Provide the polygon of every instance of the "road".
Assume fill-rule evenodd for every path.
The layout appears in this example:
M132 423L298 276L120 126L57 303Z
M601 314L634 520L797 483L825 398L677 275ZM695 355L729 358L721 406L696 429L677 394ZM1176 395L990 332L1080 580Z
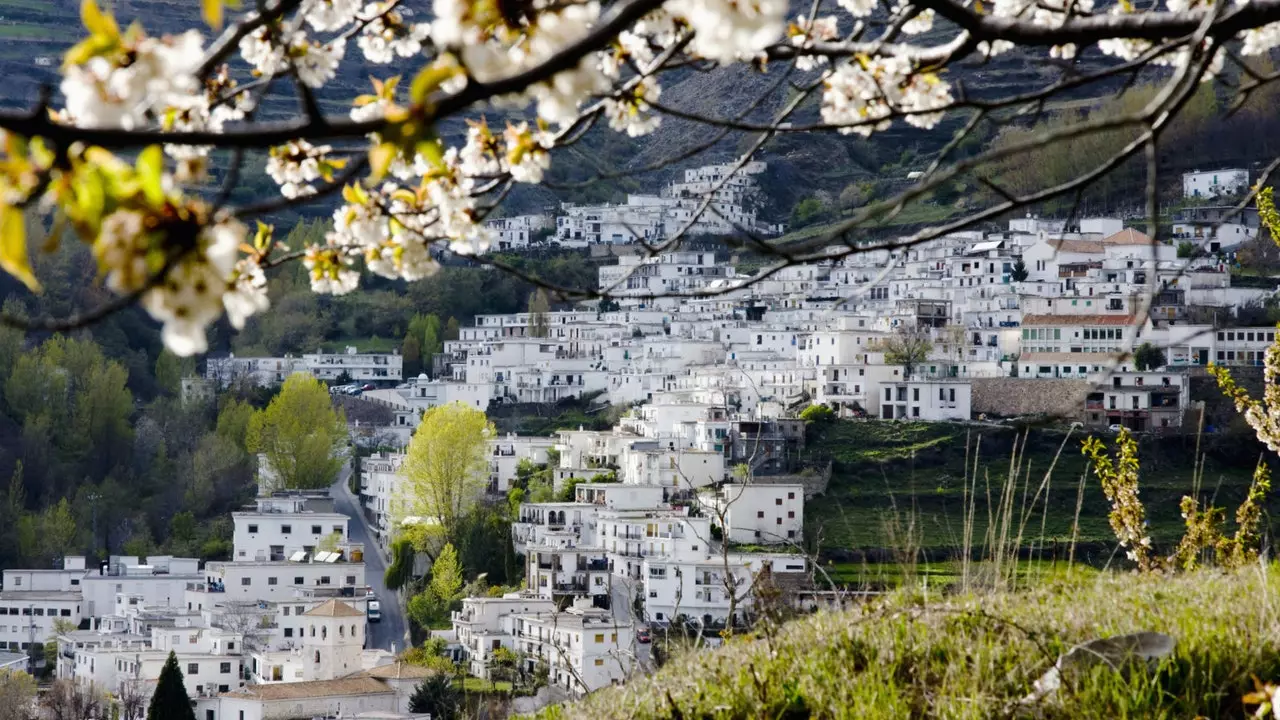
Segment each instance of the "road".
M391 650L393 646L396 652L402 651L408 644L407 621L397 595L384 586L385 561L373 538L357 499L349 490L348 479L351 472L350 467L345 467L331 490L336 511L347 515L351 520L348 529L349 540L363 544L365 549L366 581L381 602L382 621L368 624L369 647Z
M633 582L625 578L614 575L611 579L611 593L610 603L615 621L619 623L632 622L636 629L645 626L642 620L635 614L633 604L634 595ZM643 672L647 674L653 671L650 657L651 645L635 642L634 649L637 662Z

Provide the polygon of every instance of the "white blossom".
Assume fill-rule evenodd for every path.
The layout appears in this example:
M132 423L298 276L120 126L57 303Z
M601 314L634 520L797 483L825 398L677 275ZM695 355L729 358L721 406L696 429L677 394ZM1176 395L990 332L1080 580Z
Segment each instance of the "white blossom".
M386 3L374 3L367 6L362 13L365 18L373 18L362 30L357 40L357 44L369 62L384 64L392 62L397 57L413 57L422 51L422 43L430 37L431 25L427 23L406 23L398 12L385 10Z
M223 305L229 321L236 330L242 329L247 318L269 309L270 302L267 292L267 284L264 272L256 258L246 256L236 264L230 289L223 295Z
M147 259L150 247L144 233L145 216L137 211L120 209L103 218L93 249L100 267L105 273L105 285L115 292L123 294L142 288L149 279L151 272Z
M724 63L746 58L752 58L782 35L787 4L786 0L680 0L666 4L666 9L674 15L685 20L695 33L689 49L697 55Z
M513 180L518 182L535 184L541 182L544 171L550 167L551 159L548 149L552 144L551 140L543 133L530 129L528 123L506 127L503 138L506 150L505 162Z
M309 87L316 88L321 87L335 76L340 62L345 52L345 38L338 37L325 44L303 40L292 45L290 52L299 80Z
M909 35L916 35L928 32L932 29L935 13L934 9L925 9L910 20L903 24L902 28L902 32Z
M253 66L254 70L263 75L275 75L287 69L286 54L286 46L274 34L279 31L265 25L244 36L240 43L239 48L242 56L247 63Z
M792 45L801 48L811 47L814 42L824 42L836 39L839 33L838 20L834 15L815 18L811 24L807 15L803 15L796 18L788 28L788 34ZM796 68L802 71L809 71L825 64L829 61L825 56L817 55L799 55L796 59Z
M360 0L310 0L304 9L303 14L308 24L316 31L323 32L335 31L343 28L353 22L360 7Z
M134 129L156 121L164 108L185 102L200 90L194 74L203 54L203 39L197 31L188 31L179 35L162 38L141 37L124 53L110 59L104 56L94 56L82 64L68 67L60 88L65 98L63 118L84 127L116 127Z
M604 102L604 111L610 126L613 130L626 133L633 138L649 134L660 125L661 117L652 112L651 103L658 101L662 87L651 77L645 77L639 81L633 89L626 91L618 98L607 98Z
M915 127L930 128L940 120L943 109L952 102L949 85L935 74L915 72L911 62L903 57L878 57L841 64L829 75L824 84L821 113L825 122L847 126L840 129L841 133L857 133L865 136L888 127L895 112L905 114L904 120Z
M875 9L877 4L875 0L837 0L837 4L855 17L865 17L870 15Z
M314 146L304 140L294 140L284 145L271 148L265 171L281 188L282 195L289 198L301 197L313 194L316 190L311 184L322 177L321 163L332 150L331 146Z
M225 220L202 230L199 237L201 248L199 252L181 261L167 274L163 283L143 295L141 303L151 316L162 323L162 338L166 347L176 355L187 356L207 350L206 328L224 313L223 298L227 291L239 246L245 235L245 227L235 220Z
M349 255L332 245L324 246L312 245L306 249L303 260L304 266L308 269L313 292L325 294L341 295L351 292L359 285L359 272L353 268L353 261Z

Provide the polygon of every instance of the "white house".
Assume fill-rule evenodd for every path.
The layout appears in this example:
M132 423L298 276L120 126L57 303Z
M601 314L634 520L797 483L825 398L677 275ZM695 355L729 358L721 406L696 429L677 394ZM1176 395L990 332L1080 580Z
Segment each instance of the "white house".
M731 543L768 545L773 544L798 545L803 539L804 499L804 486L797 484L747 483L725 483L713 489L707 489L699 493L698 499L717 525L723 520L724 538Z
M238 561L283 561L300 553L311 557L326 539L346 542L349 517L344 514L333 511L333 500L326 495L322 496L287 493L278 493L256 499L255 510L232 512L234 527L233 544L234 558Z
M1185 198L1195 198L1210 199L1238 195L1245 191L1249 184L1249 170L1238 168L1225 168L1219 170L1187 172L1183 174L1183 190Z

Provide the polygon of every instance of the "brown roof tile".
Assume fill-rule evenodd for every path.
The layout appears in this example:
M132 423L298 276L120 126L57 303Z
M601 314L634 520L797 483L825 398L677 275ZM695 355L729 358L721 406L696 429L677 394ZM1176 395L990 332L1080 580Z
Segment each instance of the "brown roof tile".
M345 603L331 599L305 613L308 616L337 617L359 617L363 615L360 611Z
M1152 242L1151 238L1145 234L1132 228L1127 228L1102 240L1102 243L1109 245L1150 245Z
M1121 326L1134 324L1136 316L1132 315L1120 315L1065 314L1061 315L1027 315L1022 318L1022 326L1062 326L1073 325L1096 326Z
M1067 252L1087 254L1101 254L1105 253L1105 248L1102 242L1090 240L1074 239L1058 239L1054 240L1049 240L1049 245L1059 252Z
M359 673L360 676L384 679L419 679L438 674L438 671L424 667L400 661L384 665Z
M263 684L246 686L240 693L263 700L286 700L319 697L325 697L392 693L394 690L380 680L370 677L350 677L334 680Z

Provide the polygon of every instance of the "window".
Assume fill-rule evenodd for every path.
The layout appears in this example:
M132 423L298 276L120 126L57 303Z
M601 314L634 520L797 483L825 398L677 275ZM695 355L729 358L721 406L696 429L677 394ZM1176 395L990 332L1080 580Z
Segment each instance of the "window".
M354 586L356 583L356 576L350 575L345 577L345 584L349 586Z
M339 535L343 535L343 527L340 525L333 525L333 533Z
M775 501L775 505L780 506L784 503L783 502L781 498L776 498Z
M913 388L913 401L918 402L920 399L920 393L919 388Z
M249 533L258 533L258 524L249 524L247 529Z
M71 613L70 609L63 609L58 613L62 617L70 617Z
M321 576L320 581L319 579L319 584L323 585L327 585L331 583L330 576Z
M913 406L912 409L912 417L919 417L920 415L920 410L918 406Z
M187 669L187 675L194 675L199 673L199 668L198 663L189 663Z
M795 498L795 493L793 492L788 492L787 499L792 500L796 499Z
M224 693L229 691L229 685L225 684L221 684L220 686L219 684L219 692L224 692ZM209 712L213 712L211 711L206 711Z
M241 585L244 586L249 586L251 583L251 579L248 577L245 577L241 578Z
M314 662L318 664L319 663L321 662L320 656L320 652L317 650L314 654Z
M282 610L282 614L286 617L290 615L290 606L284 606Z
M311 525L311 534L318 535L322 533L321 525Z
M45 612L44 609L40 608L36 608L33 613L37 616L44 616Z
M290 525L281 525L281 532L286 535L291 534L292 530Z
M304 578L300 576L295 576L293 584L299 586L304 584ZM301 612L297 613L301 615Z
M284 628L283 633L284 633L284 637L289 638L293 638L293 628Z
M757 514L757 518L763 518L764 516L764 512L762 511L758 511Z
M231 663L227 662L220 663L220 674L229 674L231 671Z
M604 633L597 633L594 637L594 643L604 643Z
M235 644L232 640L232 642L228 642L226 643L226 647L228 651L236 649L235 648Z
M790 519L794 519L795 515L795 511L788 511L788 518Z
M278 584L278 577L268 577L267 581L269 586L274 586Z
M778 518L776 518L776 525L781 525L782 523L782 518L780 517Z

